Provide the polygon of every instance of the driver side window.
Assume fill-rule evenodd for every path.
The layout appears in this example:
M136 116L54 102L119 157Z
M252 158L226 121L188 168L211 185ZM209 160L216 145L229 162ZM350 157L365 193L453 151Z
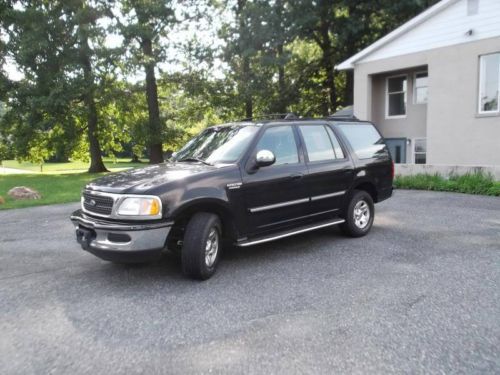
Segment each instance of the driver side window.
M268 128L259 141L256 147L256 153L261 150L268 150L274 153L277 161L272 165L278 165L298 163L299 159L294 133L292 127L284 125L286 126L279 126Z

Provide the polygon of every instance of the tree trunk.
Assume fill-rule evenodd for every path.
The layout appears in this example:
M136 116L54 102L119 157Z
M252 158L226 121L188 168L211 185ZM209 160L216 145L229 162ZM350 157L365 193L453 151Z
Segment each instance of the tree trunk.
M245 99L245 117L251 119L253 116L253 100L250 85L250 62L248 57L243 57L243 76L244 84L243 82L244 92L243 94Z
M98 127L98 117L97 108L95 103L94 80L90 58L90 48L88 41L87 25L81 24L79 26L80 48L80 59L83 69L85 85L84 96L84 101L87 111L87 132L89 143L89 149L91 162L88 172L93 173L108 172L102 160L101 149L97 133Z
M250 58L245 53L246 46L243 44L242 35L246 35L246 24L245 20L244 9L246 5L246 0L237 0L237 14L239 21L239 32L240 36L239 45L239 52L242 59L242 82L240 82L240 94L244 99L244 103L245 117L251 119L253 116L253 101L251 89L251 73Z
M138 156L138 154L137 156L134 152L132 155L131 161L129 162L134 163L141 163L141 161Z
M284 57L284 43L283 39L285 36L285 31L282 23L283 13L283 4L282 0L276 0L275 7L276 13L276 17L278 24L277 28L279 41L276 48L278 64L278 113L287 113L288 96L286 88L285 76Z
M337 97L335 81L335 75L333 59L332 53L332 49L330 43L328 43L323 51L323 56L322 61L323 65L326 75L323 85L325 90L328 94L328 109L330 113L336 112L337 104Z
M287 100L288 96L286 90L285 74L285 70L283 62L283 44L281 43L277 45L278 65L278 106L278 113L287 113Z
M334 113L337 107L337 95L335 83L335 75L333 50L331 40L330 41L329 24L330 20L326 19L331 12L327 12L328 2L323 2L322 7L319 33L320 33L319 37L321 41L320 46L323 54L322 59L322 64L326 74L323 86L328 95L328 112ZM328 115L330 113L324 113L324 115Z
M152 42L150 38L143 38L142 43L142 47L145 58L146 88L146 97L148 106L149 124L149 158L150 164L157 164L163 162L162 133L159 108L158 96L158 92L155 74L155 64L152 46Z

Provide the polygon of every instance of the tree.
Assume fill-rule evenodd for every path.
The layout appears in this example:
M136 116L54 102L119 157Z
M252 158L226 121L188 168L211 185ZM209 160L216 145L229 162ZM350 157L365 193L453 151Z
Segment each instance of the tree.
M141 65L145 73L145 91L148 110L148 146L150 163L159 163L163 161L163 130L159 107L156 71L158 63L165 57L166 47L164 41L172 27L178 22L175 12L173 0L153 0L149 1L139 0L123 0L121 9L124 21L119 20L119 28L124 38L124 44L128 46L130 57L129 61L132 69Z
M10 155L10 151L6 141L4 139L0 138L0 166L3 166L3 161L8 159Z
M9 6L3 9L1 28L8 36L7 51L25 78L18 82L10 82L6 95L9 99L9 108L1 124L13 137L17 158L28 158L33 147L31 140L38 139L38 132L51 132L46 144L53 156L56 150L62 153L63 158L68 157L79 142L81 131L87 132L91 162L89 172L99 172L106 171L102 159L99 141L99 122L95 99L97 86L95 80L96 65L106 65L103 60L90 45L90 39L95 46L103 34L103 29L97 26L97 19L104 17L105 7L97 1L93 2L81 0L67 1L28 0L19 7Z
M89 144L90 162L89 173L97 173L107 171L102 159L101 150L98 135L98 113L95 96L95 81L94 72L91 59L96 53L91 49L89 42L92 33L98 34L101 31L96 23L106 10L98 5L94 7L89 6L88 2L84 0L78 0L70 4L67 9L68 13L75 21L77 37L78 59L79 64L83 71L83 82L81 82L81 89L84 104L86 108L87 126L87 133Z

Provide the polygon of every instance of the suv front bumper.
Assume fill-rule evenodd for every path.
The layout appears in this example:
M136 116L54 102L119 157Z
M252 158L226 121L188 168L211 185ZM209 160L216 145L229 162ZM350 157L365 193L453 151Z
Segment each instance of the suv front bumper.
M171 222L151 222L147 223L137 222L132 223L116 222L95 218L85 214L81 210L77 210L72 214L70 218L74 225L76 230L76 238L78 243L80 243L83 249L105 260L124 262L142 262L157 259L166 245L166 240L173 223Z

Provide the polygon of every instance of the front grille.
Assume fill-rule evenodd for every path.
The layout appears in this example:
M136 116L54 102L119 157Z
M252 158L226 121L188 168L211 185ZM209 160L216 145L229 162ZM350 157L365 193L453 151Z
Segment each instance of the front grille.
M113 198L106 196L96 195L89 192L83 192L83 205L85 210L89 212L95 213L101 215L111 215L113 207L114 202Z

